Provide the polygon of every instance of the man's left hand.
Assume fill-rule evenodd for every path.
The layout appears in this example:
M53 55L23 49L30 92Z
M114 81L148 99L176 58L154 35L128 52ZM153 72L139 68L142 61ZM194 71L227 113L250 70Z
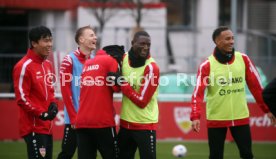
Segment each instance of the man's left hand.
M270 120L271 121L271 125L276 125L276 119L274 115L270 112L266 113L266 114Z
M55 118L58 112L58 108L56 103L52 102L51 102L48 108L49 119L52 120Z

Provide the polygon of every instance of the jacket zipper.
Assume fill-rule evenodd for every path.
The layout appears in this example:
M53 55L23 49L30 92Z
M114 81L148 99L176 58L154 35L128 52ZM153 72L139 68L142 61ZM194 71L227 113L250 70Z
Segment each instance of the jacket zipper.
M34 127L36 127L36 121L35 116L33 119L34 123Z
M48 80L46 79L45 78L46 75L45 70L43 65L43 61L42 63L42 67L44 74L44 83L46 96L46 102L48 98L48 97L47 84L46 86L45 80Z
M235 126L234 120L233 107L232 97L230 94L230 96L231 100L230 98L231 105L231 109L232 121L232 126ZM230 75L230 71L229 64L227 61L226 65L227 64L228 71L228 75ZM232 80L230 78L230 76L228 76L229 80L228 78L230 84L231 81L232 82ZM232 83L231 83L231 84L232 84Z
M42 67L44 75L44 83L45 90L46 96L46 102L48 99L48 95L47 84L45 83L46 81L45 80L48 80L46 79L45 78L46 76L47 78L46 73L43 65L43 61L42 63ZM50 134L52 128L53 122L54 121L51 121L50 128L49 127L49 132L48 133Z

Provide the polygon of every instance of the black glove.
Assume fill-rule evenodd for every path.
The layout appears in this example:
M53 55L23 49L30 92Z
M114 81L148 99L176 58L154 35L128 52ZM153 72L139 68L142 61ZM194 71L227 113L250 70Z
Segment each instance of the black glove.
M102 48L104 49L102 50L107 51L105 52L111 56L116 59L116 61L120 64L122 60L124 53L125 53L124 46L114 45L109 45Z
M49 116L48 112L43 112L39 117L40 119L45 121L48 120L49 120Z
M49 120L53 120L56 116L58 112L58 108L56 103L52 102L51 102L48 108L48 110Z
M56 103L52 103L54 102L50 103L49 108L48 106L48 110L47 112L43 112L39 117L41 119L45 121L46 120L53 120L57 114L58 113L58 109Z
M115 82L116 85L121 85L124 81L125 83L125 78L124 80L123 75L122 77L120 72L108 72L107 74L108 78Z

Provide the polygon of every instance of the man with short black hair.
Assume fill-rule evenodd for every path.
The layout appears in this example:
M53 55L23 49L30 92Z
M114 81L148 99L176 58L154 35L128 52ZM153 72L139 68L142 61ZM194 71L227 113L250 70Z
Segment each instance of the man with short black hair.
M19 116L20 134L24 139L27 145L28 159L52 159L53 143L52 130L53 124L53 120L58 112L56 101L54 95L53 81L54 77L53 71L51 63L47 59L48 55L52 52L52 35L50 30L44 26L39 26L31 29L29 33L30 47L28 50L26 55L14 66L13 73L13 77L14 87L17 104L19 107Z
M131 43L132 45L131 49L126 54L123 59L122 66L122 75L125 81L122 81L121 88L123 94L121 114L120 115L120 129L118 134L119 146L120 150L119 157L121 159L130 159L134 158L135 153L138 147L141 159L156 159L156 132L159 114L157 99L160 72L157 64L150 54L151 39L149 34L145 31L137 31Z
M275 119L264 102L262 96L262 86L260 82L260 78L257 70L247 55L234 50L234 36L232 32L228 27L222 26L214 30L212 38L216 46L212 55L199 66L197 77L197 84L192 95L191 104L192 109L191 116L192 126L194 131L199 132L200 130L200 117L201 115L200 108L204 98L204 91L207 87L206 102L206 113L208 132L208 139L210 152L209 159L223 159L224 143L228 127L238 147L240 153L240 157L244 159L253 159L251 133L249 123L249 112L246 99L245 86L247 84L257 103L262 110L270 119L272 123L276 120ZM210 79L207 82L206 79Z

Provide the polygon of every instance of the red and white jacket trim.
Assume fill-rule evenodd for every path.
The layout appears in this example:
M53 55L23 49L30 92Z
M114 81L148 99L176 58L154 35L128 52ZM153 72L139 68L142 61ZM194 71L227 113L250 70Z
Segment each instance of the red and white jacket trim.
M126 96L135 104L142 109L146 107L150 101L156 90L159 84L159 79L160 75L159 68L155 62L152 62L145 67L144 74L142 75L146 78L142 78L143 80L139 91L137 92L129 85L131 84L126 83L121 86L122 93ZM121 119L120 124L123 127L128 129L139 130L156 130L157 126L157 123L144 124L138 123L132 123Z
M62 98L69 116L71 124L74 125L76 120L77 113L73 105L72 91L71 88L71 82L70 78L72 78L73 77L68 75L72 75L73 64L72 59L70 55L66 55L63 60L60 67L60 76L61 90ZM87 56L78 49L77 48L74 52L74 54L83 65L84 65L85 61L88 59Z
M24 136L32 132L44 134L52 134L52 121L42 121L39 117L43 112L47 111L49 106L51 102L56 102L54 95L54 89L52 84L47 82L54 82L49 79L53 79L53 71L51 63L37 55L33 50L29 49L26 56L25 56L14 66L13 73L13 77L14 87L17 105L19 106L19 126L20 135Z

